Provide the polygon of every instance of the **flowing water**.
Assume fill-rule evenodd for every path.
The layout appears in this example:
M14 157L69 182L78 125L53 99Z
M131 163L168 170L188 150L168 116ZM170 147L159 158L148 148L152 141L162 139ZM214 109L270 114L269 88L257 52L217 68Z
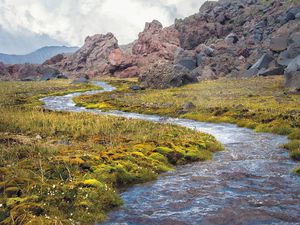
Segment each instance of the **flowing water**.
M231 124L221 124L207 123L184 119L168 118L152 115L146 115L116 111L102 112L98 110L76 107L72 98L83 93L74 93L64 96L44 97L45 108L53 110L79 112L89 112L103 115L118 116L129 118L146 120L155 122L175 124L211 134L217 138L225 147L225 151L215 154L213 161L195 163L180 167L175 170L161 175L158 180L144 184L134 186L121 193L125 205L121 208L110 213L108 220L105 224L122 224L138 225L142 224L153 225L161 225L224 224L300 224L300 177L289 172L298 164L290 160L287 151L278 147L287 141L287 137L265 133L256 133L249 129L241 128ZM113 91L115 88L103 82L94 82L104 90L92 91L83 94L92 94L107 91Z

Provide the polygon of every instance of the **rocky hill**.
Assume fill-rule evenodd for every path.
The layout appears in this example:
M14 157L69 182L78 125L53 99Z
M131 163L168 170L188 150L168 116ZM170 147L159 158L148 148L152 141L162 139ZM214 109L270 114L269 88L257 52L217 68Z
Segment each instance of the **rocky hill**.
M174 25L164 28L160 22L155 20L150 23L146 23L144 30L140 33L136 41L126 46L119 46L116 37L111 33L104 35L96 35L86 38L85 43L80 49L70 56L58 55L47 61L43 65L54 67L69 76L84 73L92 77L106 75L121 77L128 77L139 76L145 86L157 87L151 81L157 79L157 71L165 75L163 80L170 81L165 85L158 85L158 87L176 86L192 81L206 79L215 79L219 77L239 77L285 75L286 79L286 85L294 89L299 89L300 65L300 2L296 0L277 0L273 1L259 0L222 0L218 1L206 1L197 13L184 19L176 20ZM174 76L180 73L180 79ZM173 78L180 81L173 83Z
M7 64L23 64L27 63L36 64L41 64L46 60L58 54L67 53L73 53L79 48L75 47L57 46L48 46L39 49L31 53L24 55L12 55L0 53L0 61Z

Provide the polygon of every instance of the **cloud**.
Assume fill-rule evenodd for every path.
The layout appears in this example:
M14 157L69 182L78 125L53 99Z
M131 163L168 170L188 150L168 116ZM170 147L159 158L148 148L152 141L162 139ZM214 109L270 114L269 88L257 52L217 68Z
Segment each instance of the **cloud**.
M0 24L5 32L9 33L13 36L21 38L24 31L32 36L44 36L52 40L57 40L57 42L66 43L73 46L81 46L86 36L98 33L104 33L111 32L115 34L121 44L128 43L136 39L138 34L143 28L145 23L157 19L162 22L164 26L172 25L175 18L181 18L197 12L204 0L0 0ZM2 47L0 43L0 52Z

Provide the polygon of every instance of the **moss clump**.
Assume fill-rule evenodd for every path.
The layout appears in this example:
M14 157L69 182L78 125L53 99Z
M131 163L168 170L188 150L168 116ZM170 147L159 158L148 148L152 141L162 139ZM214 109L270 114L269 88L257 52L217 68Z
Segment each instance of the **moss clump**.
M28 198L13 197L12 198L8 198L6 202L6 205L9 207L11 207L15 205L23 202L27 200Z
M100 188L104 188L105 186L104 184L99 181L95 179L87 179L89 180L84 180L82 183L83 186L86 187L91 187Z
M300 167L296 167L298 168L293 169L293 173L299 175L300 175Z

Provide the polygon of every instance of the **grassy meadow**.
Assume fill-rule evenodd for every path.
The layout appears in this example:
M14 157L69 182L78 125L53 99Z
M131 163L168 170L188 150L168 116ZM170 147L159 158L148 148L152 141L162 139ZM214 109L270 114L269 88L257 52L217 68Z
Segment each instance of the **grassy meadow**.
M176 126L157 124L149 122L81 113L53 112L43 109L39 98L49 95L59 95L77 91L84 91L96 88L91 85L77 85L69 84L65 81L51 81L47 82L0 82L0 224L93 224L97 221L104 221L108 211L123 204L117 190L133 184L150 181L156 178L161 173L173 169L175 165L180 165L192 162L212 159L213 153L222 150L223 146L215 140L212 136ZM127 83L119 86L120 90L127 91Z
M125 111L136 112L148 114L157 114L167 116L186 118L200 121L215 122L217 123L222 122L234 123L240 126L254 129L258 132L269 132L284 135L288 135L291 140L285 147L290 150L290 156L296 160L300 160L300 96L289 92L283 86L283 77L275 76L277 77L260 77L240 79L222 79L211 81L206 81L181 87L161 90L152 90L132 91L127 87L136 83L117 80L113 80L110 82L120 88L112 93L101 94L90 96L80 96L75 99L78 105L82 105L91 108L98 108L103 110L118 109Z

